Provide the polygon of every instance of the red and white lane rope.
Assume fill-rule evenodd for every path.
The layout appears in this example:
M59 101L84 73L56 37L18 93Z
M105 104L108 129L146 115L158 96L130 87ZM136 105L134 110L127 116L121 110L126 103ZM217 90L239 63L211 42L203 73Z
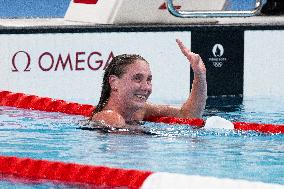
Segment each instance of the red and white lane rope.
M148 171L122 169L99 166L84 165L73 163L67 163L55 161L39 160L28 158L23 158L4 156L0 156L0 174L10 176L36 181L42 181L46 180L68 184L86 184L92 187L117 188L140 189L174 189L172 188L180 189L191 188L206 189L204 188L217 189L223 188L230 189L253 189L257 188L268 189L279 189L284 187L277 184L270 184L258 182L252 182L243 180L221 179L212 177L196 176L169 173L157 172L156 173Z
M8 91L0 91L0 106L9 106L28 109L34 110L38 110L52 112L60 112L70 114L81 115L86 116L90 116L95 108L93 105L75 103L71 102L67 102L63 100L58 100L50 98L45 97L41 97L33 95L28 95L21 93L15 93ZM231 129L241 130L246 131L255 131L265 133L284 134L284 125L270 124L253 123L243 122L233 122ZM176 117L148 117L145 121L157 122L173 124L186 124L191 126L202 127L208 122L212 120L210 119L205 122L204 120L200 119L174 118ZM220 125L220 119L215 119L214 122L215 125L219 123Z
M0 156L0 173L6 175L18 177L26 179L41 180L43 179L63 182L68 184L69 183L87 184L89 185L111 187L116 187L125 186L132 189L140 188L143 183L147 177L152 173L147 171L130 170L97 166L84 165L72 163L56 162L55 161L39 160L27 158L10 157L4 156Z

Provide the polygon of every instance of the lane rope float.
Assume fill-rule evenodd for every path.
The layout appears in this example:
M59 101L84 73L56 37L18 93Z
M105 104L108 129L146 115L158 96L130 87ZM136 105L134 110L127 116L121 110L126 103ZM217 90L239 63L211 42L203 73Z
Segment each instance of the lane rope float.
M41 180L43 179L57 181L68 183L73 183L93 185L97 186L116 187L126 186L131 189L140 188L145 179L153 172L145 171L131 170L115 168L111 168L102 166L95 166L85 165L73 163L66 163L57 161L39 160L28 158L23 158L4 156L0 156L0 173L7 175L18 177L26 179Z
M56 161L42 160L27 158L22 158L10 156L0 156L0 173L3 177L8 175L13 177L25 179L26 185L28 181L32 181L43 182L47 180L55 182L61 182L67 184L85 184L89 186L89 188L117 188L140 189L170 189L175 188L179 189L198 188L202 189L213 188L247 189L253 189L257 188L268 189L282 189L284 185L249 181L244 180L210 177L194 175L187 175L174 173L156 172L137 170L114 168L99 166L87 165L72 163L68 163Z
M63 100L59 100L46 97L41 97L34 95L27 95L23 93L15 93L8 91L0 91L0 106L10 106L14 107L27 109L44 111L53 112L60 112L68 114L81 115L89 117L92 113L95 108L95 106L87 104L82 104L71 102L67 102ZM232 130L233 129L245 131L254 131L264 133L280 134L284 134L284 125L278 124L265 124L259 123L237 122L232 122L233 126ZM185 124L190 126L201 127L205 126L207 122L202 119L193 119L170 117L150 117L145 119L145 121L164 123L173 124Z

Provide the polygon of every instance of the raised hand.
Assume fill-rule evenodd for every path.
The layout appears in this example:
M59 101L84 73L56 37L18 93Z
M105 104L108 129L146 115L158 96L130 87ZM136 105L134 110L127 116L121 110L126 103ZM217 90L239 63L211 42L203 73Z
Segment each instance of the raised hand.
M199 54L196 54L192 52L187 48L184 45L179 39L176 39L176 41L181 51L188 60L189 61L193 71L195 75L196 76L200 76L205 75L206 77L206 69L204 64Z

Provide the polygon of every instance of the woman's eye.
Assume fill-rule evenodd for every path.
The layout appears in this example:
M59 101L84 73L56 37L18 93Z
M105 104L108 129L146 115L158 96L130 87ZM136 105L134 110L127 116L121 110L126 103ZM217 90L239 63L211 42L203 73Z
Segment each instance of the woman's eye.
M134 80L137 81L141 81L143 79L139 76L134 76Z
M143 80L143 76L139 74L133 76L133 80L138 81L142 81Z

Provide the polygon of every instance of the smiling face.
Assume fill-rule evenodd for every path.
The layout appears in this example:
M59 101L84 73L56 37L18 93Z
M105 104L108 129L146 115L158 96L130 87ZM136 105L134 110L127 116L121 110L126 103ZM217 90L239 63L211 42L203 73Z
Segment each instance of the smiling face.
M115 92L119 101L119 103L123 104L129 108L140 109L138 108L143 108L146 102L152 91L152 76L149 65L146 61L142 60L135 60L135 62L126 66L125 69L125 73L119 78L115 76L114 77L112 82L112 87L116 89L117 91ZM110 77L110 81L112 80Z

